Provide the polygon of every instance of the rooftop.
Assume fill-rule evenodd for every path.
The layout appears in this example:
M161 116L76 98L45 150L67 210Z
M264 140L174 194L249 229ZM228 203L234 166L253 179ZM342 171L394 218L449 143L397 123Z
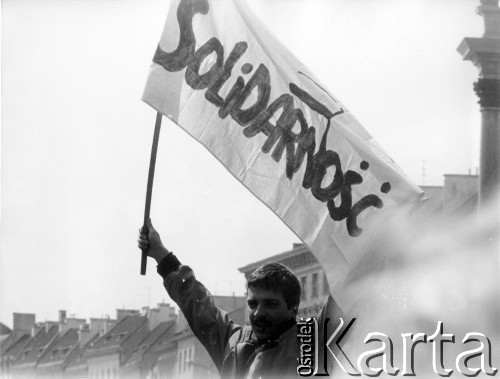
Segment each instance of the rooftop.
M27 334L15 335L17 334L12 334L0 343L0 355L9 357L14 360L23 350L31 338L31 335Z
M40 366L46 365L59 364L63 364L68 357L70 353L75 346L79 344L79 339L78 330L74 329L68 329L64 334L57 337L49 347L45 350L43 354L40 358L38 362Z
M129 357L127 361L126 365L132 365L141 362L144 356L144 354L154 346L163 342L168 342L172 339L174 332L174 327L175 321L167 321L159 324L154 330L150 332L144 340L139 345L134 348Z
M46 327L41 327L33 338L31 338L27 344L23 349L15 361L12 367L19 367L35 365L45 350L56 336L59 331L58 325L53 325Z
M81 346L78 344L72 353L71 352L66 367L66 371L70 371L77 370L82 368L86 370L87 364L87 358L86 353L89 348L92 347L95 342L100 338L99 334L95 334L85 345Z
M115 326L96 341L92 346L88 348L88 356L100 355L108 353L115 353L120 352L120 360L123 362L127 360L133 352L136 347L146 338L149 332L148 327L147 316L135 315L124 316Z
M246 275L246 278L252 272L259 267L263 265L268 263L277 262L282 264L293 270L294 269L308 265L317 264L318 262L316 258L309 250L305 244L294 244L292 249L284 252L247 265L238 269L238 270Z

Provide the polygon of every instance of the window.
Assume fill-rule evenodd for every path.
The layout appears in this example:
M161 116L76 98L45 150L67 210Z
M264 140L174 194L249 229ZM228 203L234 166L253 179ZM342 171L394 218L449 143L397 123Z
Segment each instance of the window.
M186 369L189 370L191 369L193 360L193 349L191 346L188 350L188 355L186 365L187 363L187 365Z
M305 300L306 298L306 292L307 278L306 276L302 276L301 279L301 286L302 290L301 293L301 298Z
M181 353L181 372L185 372L184 371L186 368L186 350L182 350Z
M317 298L318 296L318 273L313 273L312 276L311 298Z
M183 352L184 351L180 351L178 355L178 371L179 373L182 372Z
M323 294L325 295L329 294L329 286L326 275L325 273L323 276Z

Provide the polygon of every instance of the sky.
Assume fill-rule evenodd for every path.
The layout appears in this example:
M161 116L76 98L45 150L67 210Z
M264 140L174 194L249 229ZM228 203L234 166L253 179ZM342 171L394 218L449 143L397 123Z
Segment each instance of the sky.
M140 308L169 300L151 260L146 277L139 275L140 255L136 241L143 217L149 160L156 112L140 100L149 69L169 8L168 0L22 0L2 0L1 199L0 322L12 326L12 312L36 313L37 321L55 320L60 309L81 318L115 316L116 308ZM479 0L250 0L251 7L267 26L347 107L416 184L443 185L443 174L466 174L478 167L480 112L472 87L479 74L471 62L464 62L456 49L464 37L480 37L483 33L482 19L475 13ZM250 263L290 249L298 239L270 210L256 199L198 143L164 117L159 144L151 216L166 246L194 269L199 279L216 295L244 295L244 279L237 269Z

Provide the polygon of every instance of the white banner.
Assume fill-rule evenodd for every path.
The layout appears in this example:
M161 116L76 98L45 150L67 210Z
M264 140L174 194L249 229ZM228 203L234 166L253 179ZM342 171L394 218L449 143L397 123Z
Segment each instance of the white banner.
M325 269L332 294L341 307L349 307L351 301L342 297L342 288L352 266L358 262L363 252L356 248L368 234L362 228L369 228L369 223L380 221L389 210L407 204L413 204L422 199L423 192L408 180L397 165L386 154L341 102L325 89L309 70L270 34L243 1L173 0L164 31L159 43L143 97L144 101L179 125L200 142L237 178L256 196L278 215L314 253Z

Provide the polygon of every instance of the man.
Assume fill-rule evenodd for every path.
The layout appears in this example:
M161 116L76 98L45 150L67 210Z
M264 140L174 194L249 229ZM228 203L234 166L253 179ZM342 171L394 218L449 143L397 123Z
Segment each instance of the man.
M285 266L275 263L262 266L250 275L247 282L249 316L251 327L242 327L233 323L225 312L215 307L212 296L204 286L197 281L191 268L180 263L176 256L165 248L158 233L149 220L148 225L149 235L141 234L138 241L139 247L147 250L149 256L158 262L157 270L164 280L164 285L169 295L179 306L195 335L207 350L223 378L281 378L299 377L297 371L299 352L297 333L296 316L300 301L301 288L298 280Z

